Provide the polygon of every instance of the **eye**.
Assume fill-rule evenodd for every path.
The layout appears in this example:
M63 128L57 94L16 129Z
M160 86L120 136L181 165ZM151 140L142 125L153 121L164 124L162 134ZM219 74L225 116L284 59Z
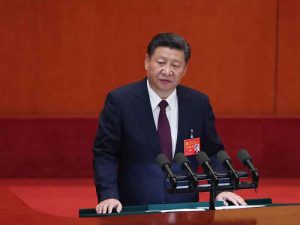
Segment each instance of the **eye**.
M163 61L157 61L158 64L161 65L165 64L165 62Z

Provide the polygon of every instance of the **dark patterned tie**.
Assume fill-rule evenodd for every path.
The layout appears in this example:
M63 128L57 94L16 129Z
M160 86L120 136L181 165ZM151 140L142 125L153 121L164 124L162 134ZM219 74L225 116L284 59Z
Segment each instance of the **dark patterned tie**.
M167 101L163 100L159 103L160 111L158 121L158 125L157 129L160 143L161 148L161 152L166 155L169 160L172 161L172 144L170 127L168 119L166 113L166 108L168 105Z

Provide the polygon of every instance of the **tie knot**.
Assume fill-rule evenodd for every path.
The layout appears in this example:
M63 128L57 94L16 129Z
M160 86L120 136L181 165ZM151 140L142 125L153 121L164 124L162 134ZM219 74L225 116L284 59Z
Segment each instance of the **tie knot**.
M167 101L166 100L162 100L158 105L159 106L161 110L165 110L168 105Z

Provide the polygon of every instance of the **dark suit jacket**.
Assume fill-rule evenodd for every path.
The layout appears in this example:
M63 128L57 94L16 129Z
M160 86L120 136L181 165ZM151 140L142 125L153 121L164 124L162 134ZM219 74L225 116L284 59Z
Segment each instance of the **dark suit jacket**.
M120 200L123 205L151 204L158 203L189 202L198 200L198 193L184 194L168 194L166 190L166 176L156 162L156 157L160 152L159 140L154 121L148 93L146 79L139 82L133 83L110 92L107 96L104 107L100 115L99 121L99 125L94 145L94 168L96 189L99 201L109 198L115 198ZM190 129L194 130L194 137L200 137L201 141L201 151L205 151L210 157L218 151L223 149L223 145L217 135L214 122L214 115L207 96L195 90L180 85L177 87L178 105L178 135L177 139L176 152L182 152L184 140L190 138ZM177 164L172 163L172 168L175 173L184 173ZM196 171L197 165L194 155L188 158L191 162L192 166Z

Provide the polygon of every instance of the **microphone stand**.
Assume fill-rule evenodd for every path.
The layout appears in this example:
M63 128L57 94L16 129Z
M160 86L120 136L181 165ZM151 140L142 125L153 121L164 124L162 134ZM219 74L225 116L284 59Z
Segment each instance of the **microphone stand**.
M209 210L215 210L215 201L216 193L220 191L227 191L243 189L255 189L258 187L258 183L259 179L258 172L254 173L251 173L251 182L240 181L236 184L236 179L232 179L232 175L229 173L217 173L215 177L212 173L204 173L196 174L198 181L203 180L211 181L208 185L205 184L199 184L195 187L191 187L191 183L187 186L176 186L172 186L168 189L169 193L175 194L176 193L180 193L203 192L210 192L209 205ZM179 175L175 175L177 181L190 181L190 178L187 176ZM242 178L248 178L249 174L243 171L238 171L237 173L239 180ZM219 183L219 179L227 179L231 181L228 183Z
M215 210L215 202L216 192L216 188L218 185L218 179L214 179L216 178L211 174L210 173L211 179L211 185L210 192L209 205L209 209L211 210Z
M173 185L168 191L173 194L178 193L206 192L210 192L209 207L210 210L215 210L215 201L216 193L220 191L225 191L243 189L255 189L258 187L259 175L258 171L254 167L253 165L246 162L247 166L250 167L251 175L251 182L241 182L239 178L248 178L248 173L243 171L237 172L232 168L231 162L229 157L225 151L221 151L217 154L221 161L224 161L227 167L228 173L217 173L211 168L210 161L208 157L205 152L200 152L196 157L198 164L204 168L204 174L194 173L189 166L188 161L182 152L175 155L175 160L178 164L182 164L188 175L183 176L179 176L175 175L171 179L168 175L169 180ZM246 150L241 150L238 154L240 160L244 163L244 158L250 160L251 158ZM178 183L171 182L173 178L177 181L188 181L189 185L185 186L178 186L177 187ZM225 179L231 181L228 183L219 183L219 179ZM211 183L207 185L198 183L202 180L206 180Z

